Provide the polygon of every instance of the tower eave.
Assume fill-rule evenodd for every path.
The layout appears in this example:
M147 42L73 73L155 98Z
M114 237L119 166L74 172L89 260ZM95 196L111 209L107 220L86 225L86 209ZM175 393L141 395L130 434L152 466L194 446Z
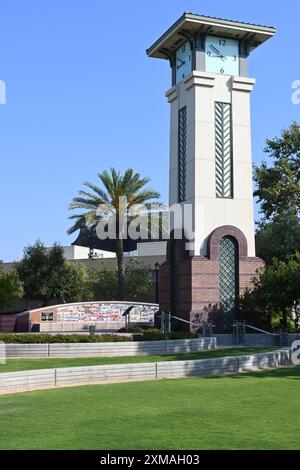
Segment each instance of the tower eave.
M200 33L218 35L249 41L250 45L250 50L254 50L257 47L262 44L275 35L276 28L268 26L264 26L218 18L211 17L189 13L184 13L158 40L154 42L152 46L146 50L148 56L153 58L168 59L166 52L170 53L174 53L181 44L186 41L186 34Z

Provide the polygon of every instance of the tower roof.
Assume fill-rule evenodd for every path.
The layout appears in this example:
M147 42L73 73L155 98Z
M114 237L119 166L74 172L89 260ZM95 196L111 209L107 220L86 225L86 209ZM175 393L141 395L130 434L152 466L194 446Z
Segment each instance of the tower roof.
M185 12L146 52L149 57L167 59L168 57L164 51L168 51L169 54L175 52L182 43L186 41L189 34L198 32L206 34L219 35L237 39L243 39L249 41L249 51L254 49L272 37L276 32L276 28L269 26L265 26L206 16Z

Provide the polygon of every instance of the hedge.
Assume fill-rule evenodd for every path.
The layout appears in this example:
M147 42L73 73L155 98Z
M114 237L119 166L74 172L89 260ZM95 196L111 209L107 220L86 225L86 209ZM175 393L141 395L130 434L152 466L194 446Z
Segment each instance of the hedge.
M140 333L133 334L133 341L148 341L167 340L190 339L194 339L199 337L199 335L195 333L182 331L176 332L172 332L167 334L163 334L160 330L154 329L150 329L140 334Z
M65 335L59 334L55 335L43 334L0 334L0 341L7 343L32 344L67 343L91 343L114 342L119 342L130 341L130 338L123 336L119 336L106 334L98 335L80 335L75 334Z
M5 343L34 344L65 343L101 343L110 342L139 341L148 341L185 339L193 339L198 337L198 334L187 332L173 332L169 334L163 334L158 330L153 328L143 332L133 334L132 337L106 334L87 335L73 334L67 335L59 334L55 335L43 334L17 334L7 333L9 334L0 333L0 341Z

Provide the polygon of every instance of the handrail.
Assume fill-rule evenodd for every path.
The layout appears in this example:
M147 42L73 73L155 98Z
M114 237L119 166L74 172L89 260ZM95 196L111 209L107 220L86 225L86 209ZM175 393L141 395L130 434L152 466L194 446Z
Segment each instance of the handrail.
M272 333L268 331L258 328L248 324L244 324L244 326L259 332L270 335L274 337L278 337L278 333ZM197 324L190 321L185 320L181 318L171 315L171 318L174 319L178 320L196 327L198 328L202 328L202 326L201 324Z
M268 331L260 329L251 325L245 324L245 327L247 327L256 331L258 331L262 333L271 335L272 336L278 336L278 334L276 333L272 333Z
M194 323L190 321L188 321L178 317L172 315L171 317L172 319L175 318L173 319L179 320L186 323L190 324L198 328L201 328L201 325L199 324Z

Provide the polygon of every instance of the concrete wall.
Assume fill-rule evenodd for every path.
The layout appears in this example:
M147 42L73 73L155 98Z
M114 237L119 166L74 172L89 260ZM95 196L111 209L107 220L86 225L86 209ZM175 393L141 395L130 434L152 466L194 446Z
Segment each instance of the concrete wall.
M87 247L79 246L75 245L72 245L68 246L64 246L62 247L64 254L65 259L70 260L80 260L89 259L90 249ZM113 252L95 249L93 251L96 256L100 258L115 258L116 254Z
M0 394L11 392L18 392L25 391L42 389L55 387L55 379L56 369L47 369L43 370L36 370L20 372L0 373Z
M130 342L106 343L77 343L29 344L6 344L6 355L8 358L15 357L39 357L43 358L48 357L108 357L125 356L148 355L156 355L195 352L205 350L216 349L216 342L215 338L201 338L197 339L173 340Z
M246 334L245 336L245 340L244 345L247 346L251 346L255 347L258 346L262 346L271 347L275 345L274 342L274 337L270 335L262 334ZM217 334L213 335L216 337L218 347L224 346L228 346L233 345L233 341L232 334Z
M49 344L6 344L5 349L6 357L9 358L14 357L19 358L17 357L26 358L45 358L49 357Z
M271 368L290 364L290 354L289 350L282 350L274 352L265 353L254 355L250 355L230 357L226 357L214 359L210 359L191 361L162 362L157 364L158 372L158 378L169 378L195 376L202 376L223 375L239 373Z
M261 346L262 347L267 347L278 346L280 343L280 338L278 337L275 342L275 338L273 336L265 334L246 334L245 339L244 346L255 347ZM233 345L232 338L232 334L215 334L217 341L217 347L228 346ZM286 347L290 347L293 341L300 340L300 334L293 334L289 333L284 335L286 341L282 346Z
M122 364L98 366L51 369L4 373L0 373L0 394L49 388L101 383L120 382L144 380L150 380L170 378L211 376L233 374L290 365L290 350L279 351L254 355L192 361L183 361L148 363L132 364Z
M161 256L166 257L166 253L167 243L166 241L157 241L159 242L155 242L139 243L137 246L138 257L145 256L151 256L155 253L156 256L160 255Z

